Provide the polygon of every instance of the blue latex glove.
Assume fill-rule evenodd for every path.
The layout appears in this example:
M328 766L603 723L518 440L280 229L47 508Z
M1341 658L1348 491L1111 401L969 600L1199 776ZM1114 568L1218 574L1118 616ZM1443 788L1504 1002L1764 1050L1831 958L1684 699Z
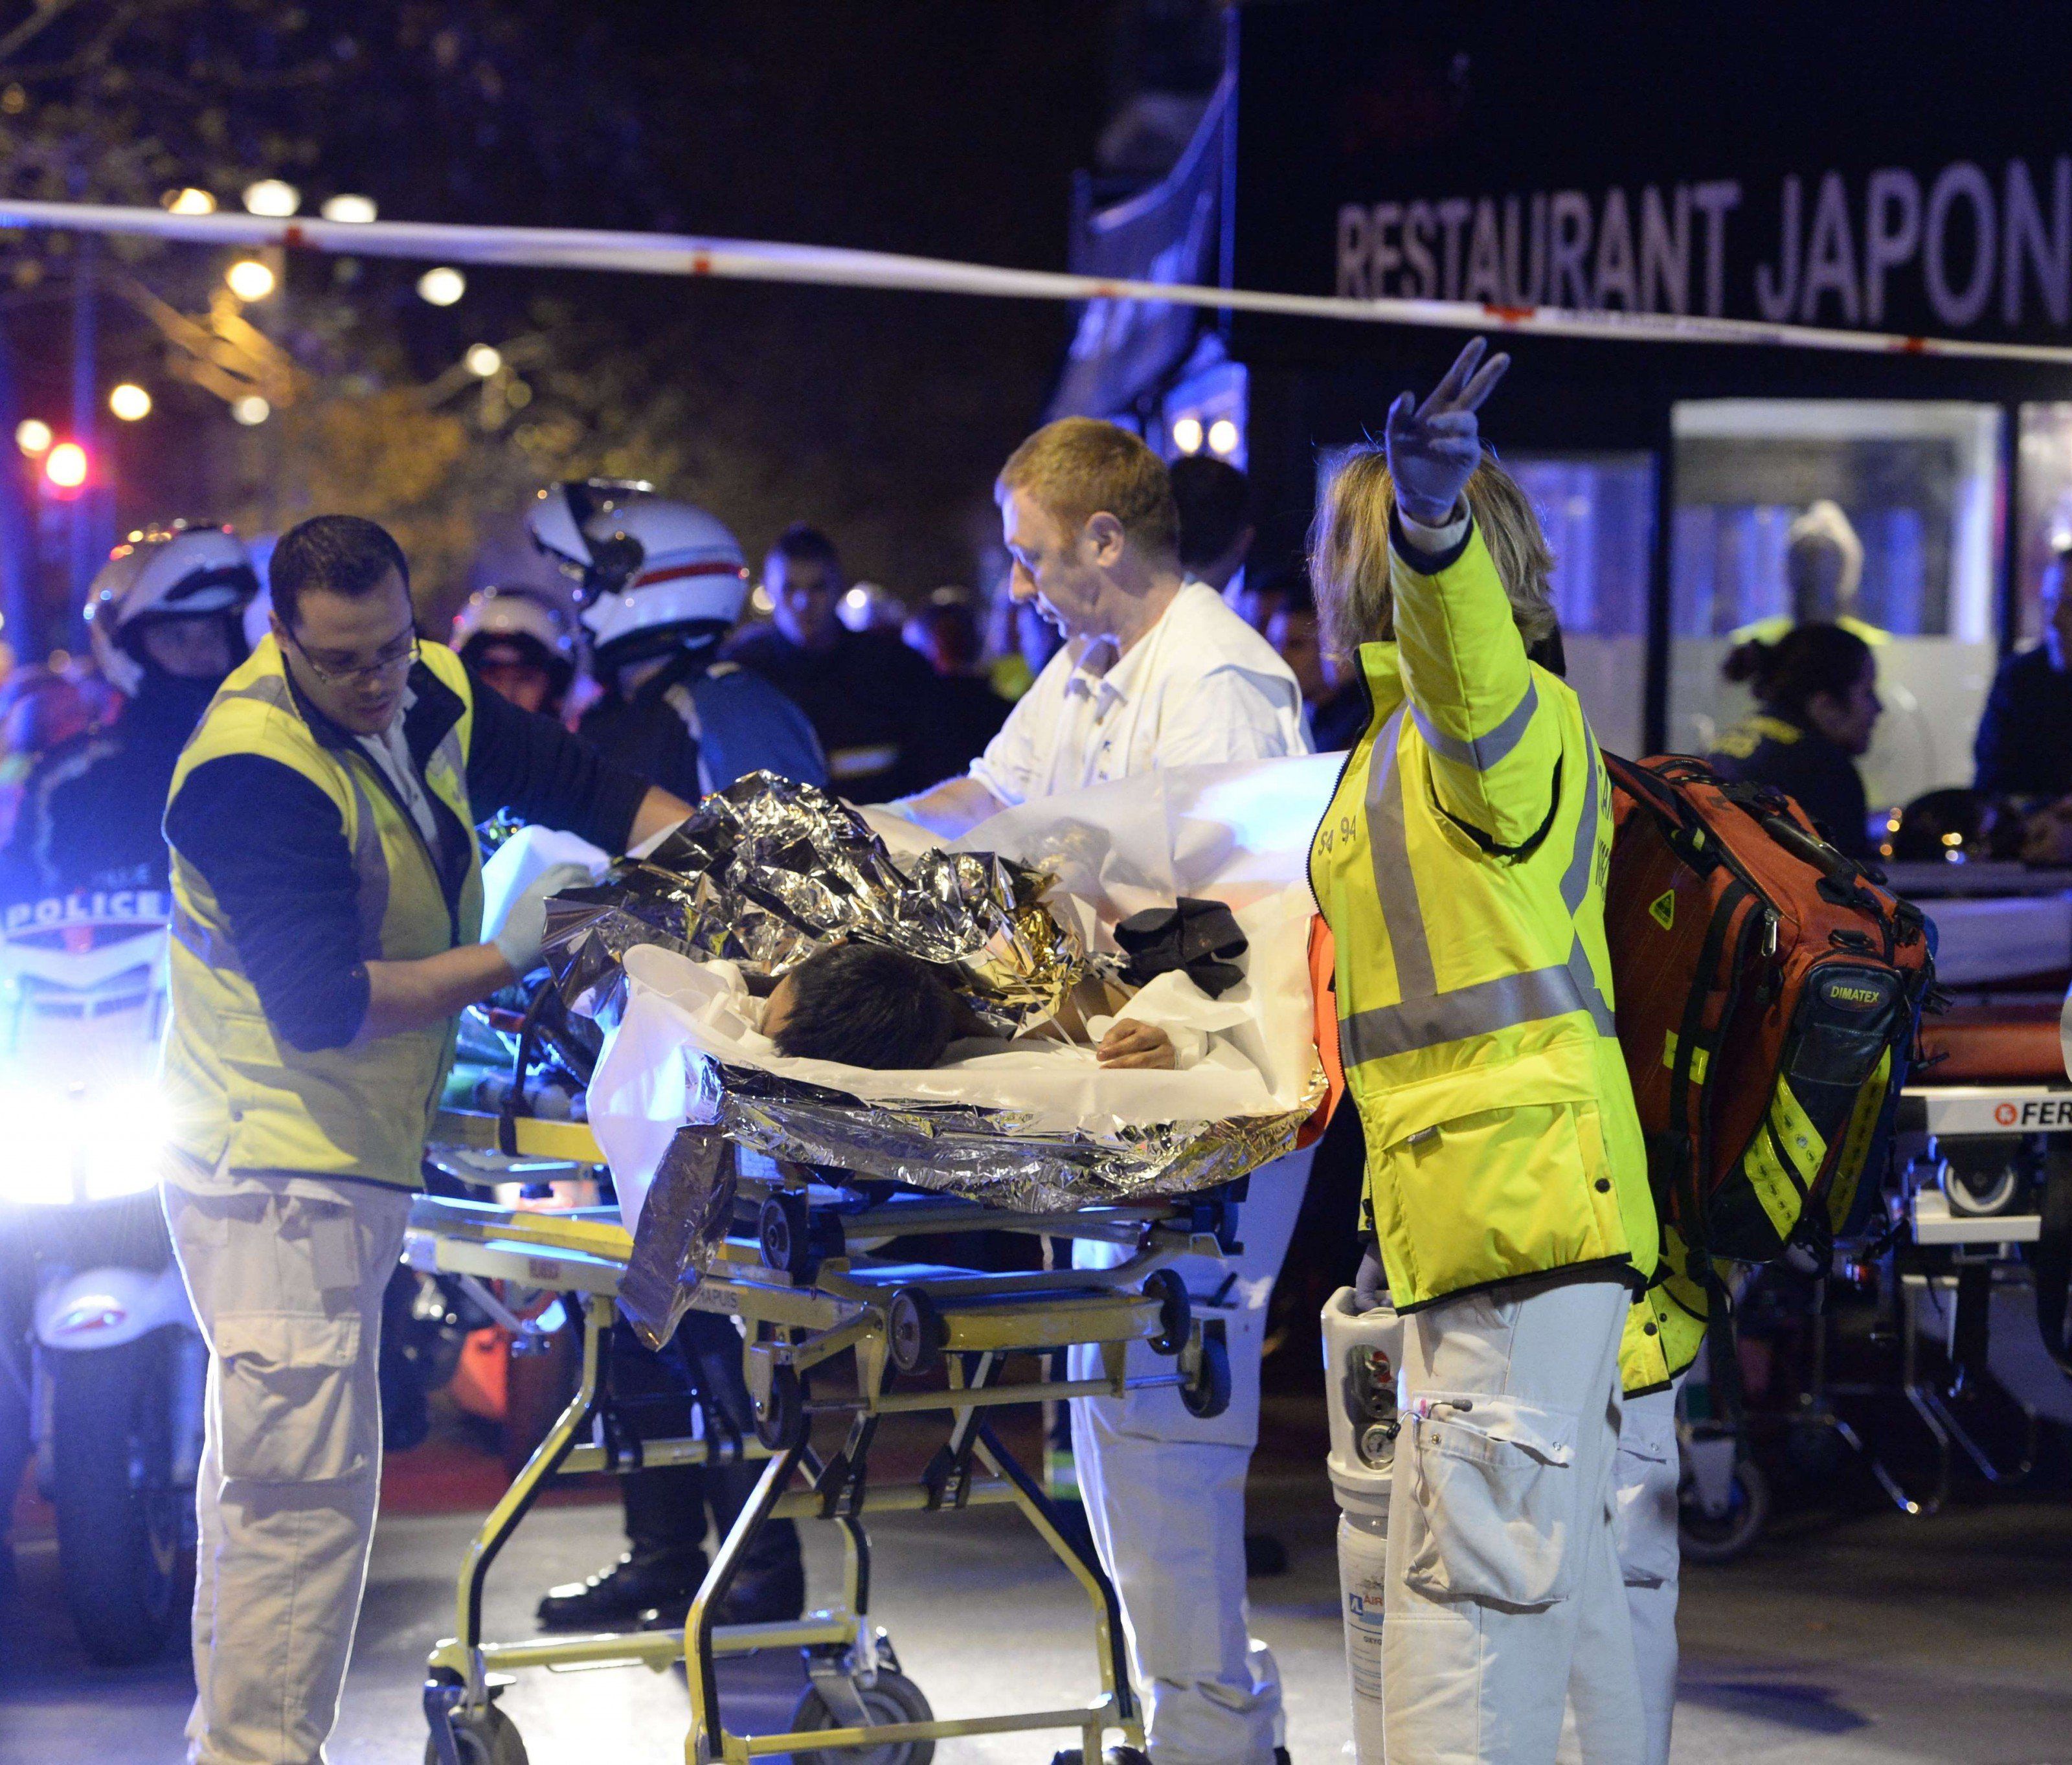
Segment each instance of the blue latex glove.
M1411 392L1401 393L1388 412L1384 436L1387 458L1400 508L1405 517L1431 529L1445 526L1452 518L1459 497L1482 457L1476 412L1510 365L1511 358L1502 352L1482 363L1486 340L1477 336L1466 346L1432 393L1420 405Z
M1353 1285L1355 1312L1364 1314L1388 1303L1388 1278L1383 1265L1376 1249L1370 1244L1365 1252Z

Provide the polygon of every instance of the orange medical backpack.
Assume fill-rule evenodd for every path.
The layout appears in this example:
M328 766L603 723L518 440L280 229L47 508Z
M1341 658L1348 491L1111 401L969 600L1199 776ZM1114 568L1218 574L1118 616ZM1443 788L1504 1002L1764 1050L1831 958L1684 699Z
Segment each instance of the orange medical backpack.
M1884 889L1874 874L1825 843L1799 805L1772 787L1725 780L1696 759L1663 755L1634 763L1607 755L1615 828L1606 891L1606 928L1614 974L1617 1026L1648 1146L1651 1177L1659 1209L1698 1257L1765 1262L1801 1244L1823 1261L1832 1245L1862 1232L1934 974L1932 930L1918 909Z

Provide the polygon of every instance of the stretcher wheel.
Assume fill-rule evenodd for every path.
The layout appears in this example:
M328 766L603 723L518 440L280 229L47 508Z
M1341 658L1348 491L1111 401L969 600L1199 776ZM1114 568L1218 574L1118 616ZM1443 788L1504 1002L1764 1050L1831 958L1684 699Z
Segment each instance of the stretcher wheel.
M450 1719L460 1765L529 1765L527 1752L515 1723L493 1704L475 1714L456 1714ZM437 1739L428 1738L425 1754L426 1765L443 1765Z
M1186 1376L1178 1390L1182 1403L1190 1414L1200 1419L1212 1419L1227 1410L1232 1394L1232 1376L1227 1343L1219 1325L1205 1328L1198 1353L1183 1369Z
M888 1309L889 1349L894 1367L905 1374L928 1371L939 1363L948 1331L938 1308L925 1292L909 1286L894 1293Z
M805 1272L802 1265L808 1248L807 1209L802 1199L787 1194L775 1194L765 1199L758 1219L758 1243L764 1262L769 1267L801 1278Z
M1706 1515L1688 1481L1679 1496L1679 1541L1684 1557L1699 1562L1722 1563L1739 1557L1754 1544L1766 1524L1770 1500L1766 1479L1753 1460L1739 1457L1735 1463L1729 1503L1725 1512L1716 1517Z
M1161 1306L1161 1333L1149 1339L1149 1346L1159 1355L1169 1356L1178 1354L1187 1341L1191 1323L1191 1302L1182 1277L1175 1270L1166 1269L1156 1270L1145 1280L1143 1290L1146 1296L1159 1300Z
M773 1369L768 1398L755 1406L755 1431L761 1443L773 1453L786 1450L804 1442L808 1427L803 1382L795 1368L780 1364Z
M880 1668L872 1685L857 1688L870 1726L933 1722L933 1710L918 1686L901 1673ZM793 1765L928 1765L935 1753L933 1740L912 1740L876 1746L792 1752ZM816 1687L809 1686L797 1705L790 1726L794 1732L803 1734L849 1725L829 1710Z

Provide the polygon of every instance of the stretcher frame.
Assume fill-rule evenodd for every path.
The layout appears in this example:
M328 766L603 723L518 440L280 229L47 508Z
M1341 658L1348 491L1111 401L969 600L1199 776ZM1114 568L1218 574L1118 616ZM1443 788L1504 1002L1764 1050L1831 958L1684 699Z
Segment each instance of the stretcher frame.
M1101 1758L1108 1731L1121 1736L1109 1757L1142 1760L1142 1706L1128 1680L1120 1602L1102 1568L985 1419L992 1407L1173 1384L1206 1415L1228 1401L1223 1324L1191 1318L1184 1286L1166 1266L1182 1255L1222 1256L1233 1249L1236 1206L1227 1196L1019 1215L947 1196L918 1195L830 1205L802 1183L742 1179L742 1195L762 1212L754 1238L728 1237L689 1298L693 1308L740 1319L758 1438L741 1438L706 1405L702 1438L622 1440L610 1421L603 1352L632 1240L612 1208L545 1212L421 1195L414 1204L405 1257L419 1270L508 1281L564 1294L584 1323L577 1391L469 1543L457 1581L455 1632L430 1651L424 1698L434 1759L464 1765L456 1734L479 1722L516 1670L685 1664L693 1714L684 1750L689 1765L1002 1733L1075 1730L1087 1765ZM861 1693L898 1665L884 1633L868 1626L871 1562L866 1514L989 1507L1015 1508L1085 1591L1093 1608L1100 1693L1084 1706L869 1725ZM715 1555L681 1629L487 1643L482 1639L482 1592L491 1565L541 1494L558 1475L744 1460L766 1463L754 1493ZM715 1614L760 1527L780 1518L829 1520L840 1527L845 1557L840 1600L792 1622L718 1626ZM1100 1239L1132 1248L1114 1268L1001 1273L882 1263L870 1253L890 1236L982 1231ZM751 1736L728 1730L720 1717L719 1657L791 1646L805 1651L811 1688L845 1726ZM579 1174L602 1166L602 1154L585 1124L447 1111L438 1117L433 1146L564 1164ZM947 1411L948 1434L918 1482L874 1484L866 1472L872 1436L886 1413ZM1100 1346L1100 1377L997 1384L1005 1357L1083 1343ZM808 1400L804 1376L849 1350L857 1376L843 1396ZM824 1458L808 1438L812 1416L832 1412L850 1421L843 1446ZM1138 1340L1174 1359L1174 1372L1129 1378L1125 1351ZM897 1378L940 1366L945 1389L895 1390Z
M1877 1397L1889 1389L1877 1381L1836 1381L1828 1372L1832 1324L1823 1302L1812 1332L1812 1372L1800 1421L1831 1431L1864 1464L1895 1509L1910 1518L1928 1519L1938 1513L1951 1496L1958 1450L1989 1485L2017 1483L2033 1471L2041 1436L2035 1412L2016 1399L2026 1417L2026 1440L2021 1455L2012 1465L2000 1465L1967 1429L1946 1396L1922 1369L1922 1314L1955 1285L1959 1269L2003 1262L2015 1246L2037 1241L2041 1222L2036 1213L1959 1214L1937 1189L1909 1186L1903 1195L1906 1240L1925 1261L1898 1271L1901 1364L1899 1389L1930 1442L1932 1464L1926 1490L1911 1488L1835 1407L1834 1399ZM2072 1089L2063 1084L2014 1081L1955 1085L1914 1084L1901 1092L1900 1129L1939 1139L2072 1133Z

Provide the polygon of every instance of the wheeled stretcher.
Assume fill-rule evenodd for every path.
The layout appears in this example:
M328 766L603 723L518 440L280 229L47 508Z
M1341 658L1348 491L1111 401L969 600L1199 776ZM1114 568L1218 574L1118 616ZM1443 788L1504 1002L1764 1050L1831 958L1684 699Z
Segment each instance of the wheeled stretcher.
M1124 1751L1142 1749L1142 1712L1128 1680L1115 1590L988 1421L994 1407L1169 1383L1196 1413L1215 1414L1229 1401L1228 1363L1219 1322L1191 1316L1186 1290L1168 1265L1182 1255L1219 1255L1233 1245L1237 1208L1228 1189L1173 1200L1024 1214L949 1197L787 1176L770 1166L738 1179L731 1228L690 1295L692 1306L739 1319L755 1419L754 1436L742 1438L708 1405L691 1439L638 1440L615 1412L605 1351L633 1241L612 1208L552 1213L426 1196L414 1208L405 1257L415 1268L559 1293L583 1322L580 1380L569 1403L471 1542L457 1580L455 1631L431 1652L425 1693L431 1761L522 1761L523 1743L493 1697L517 1668L686 1664L693 1712L686 1759L745 1761L761 1755L867 1744L907 1759L936 1739L980 1734L1069 1730L1091 1761L1113 1732ZM870 1514L1002 1505L1018 1509L1087 1592L1094 1621L1098 1690L1079 1707L939 1720L870 1619ZM767 1463L755 1493L713 1560L682 1631L494 1643L482 1638L483 1589L489 1570L541 1491L559 1475L745 1459ZM758 1529L775 1518L827 1519L840 1528L845 1563L840 1598L793 1623L717 1627L712 1617ZM898 1261L880 1253L894 1240L924 1232L938 1240L985 1232L1102 1240L1126 1253L1112 1268L1011 1273ZM810 1682L790 1732L748 1735L726 1728L716 1669L720 1657L779 1647L804 1651ZM449 1113L439 1120L436 1144L581 1166L602 1162L584 1125ZM942 1442L918 1479L874 1482L871 1447L882 1416L921 1410L942 1416ZM1100 1378L1001 1382L1011 1359L1091 1342L1104 1351ZM1148 1379L1127 1377L1124 1355L1132 1343L1147 1343L1171 1368ZM838 1446L813 1443L813 1422L829 1416L847 1423Z
M2041 877L2012 865L1896 866L1894 882L1924 903L1939 927L1938 976L1955 994L1951 1009L1923 1021L1926 1057L1901 1098L1889 1203L1889 1261L1879 1272L1899 1352L1898 1390L1929 1444L1926 1464L1903 1475L1834 1410L1833 1399L1877 1396L1889 1385L1830 1379L1825 1310L1812 1334L1813 1361L1803 1418L1829 1428L1864 1460L1896 1508L1912 1516L1931 1516L1947 1500L1959 1463L1992 1484L2017 1481L2031 1470L2042 1423L2072 1424L2072 1369L2062 1359L2065 1325L2064 1249L2048 1243L2054 1195L2072 1186L2072 1100L2060 1020L2072 944L2072 899L2062 877ZM2018 1412L2025 1445L1999 1454L1984 1441L1967 1402L1991 1385Z

